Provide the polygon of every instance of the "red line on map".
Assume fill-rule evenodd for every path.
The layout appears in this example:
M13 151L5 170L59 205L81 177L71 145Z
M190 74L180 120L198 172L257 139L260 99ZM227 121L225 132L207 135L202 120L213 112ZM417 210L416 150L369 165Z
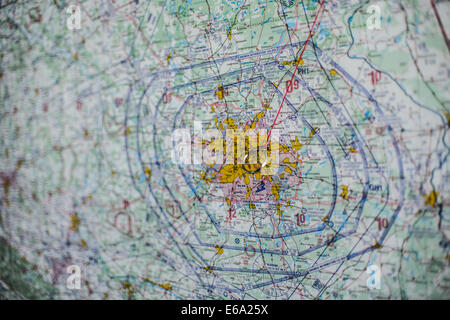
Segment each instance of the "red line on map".
M450 53L450 41L446 34L445 29L442 23L440 16L436 7L436 0L431 0L431 5L435 15L440 28L442 34L445 40L447 47Z
M294 78L300 62L307 46L310 39L311 39L313 31L324 4L325 0L321 0L323 1L321 2L314 21L312 26L310 30L306 41L299 57L297 60L295 68L293 74L289 83L291 85ZM272 129L274 128L275 124L280 112L286 98L288 92L289 86L286 86L286 91L284 95L281 103L275 118L268 135L267 140L268 141L269 141Z

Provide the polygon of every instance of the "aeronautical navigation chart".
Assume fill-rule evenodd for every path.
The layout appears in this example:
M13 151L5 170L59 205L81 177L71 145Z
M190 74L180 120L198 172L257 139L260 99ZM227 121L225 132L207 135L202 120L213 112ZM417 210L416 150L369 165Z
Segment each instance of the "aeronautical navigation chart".
M430 0L371 1L367 0L150 0L82 0L26 1L3 0L0 9L0 299L266 299L270 300L359 299L450 299L450 186L449 182L450 106L450 1Z

